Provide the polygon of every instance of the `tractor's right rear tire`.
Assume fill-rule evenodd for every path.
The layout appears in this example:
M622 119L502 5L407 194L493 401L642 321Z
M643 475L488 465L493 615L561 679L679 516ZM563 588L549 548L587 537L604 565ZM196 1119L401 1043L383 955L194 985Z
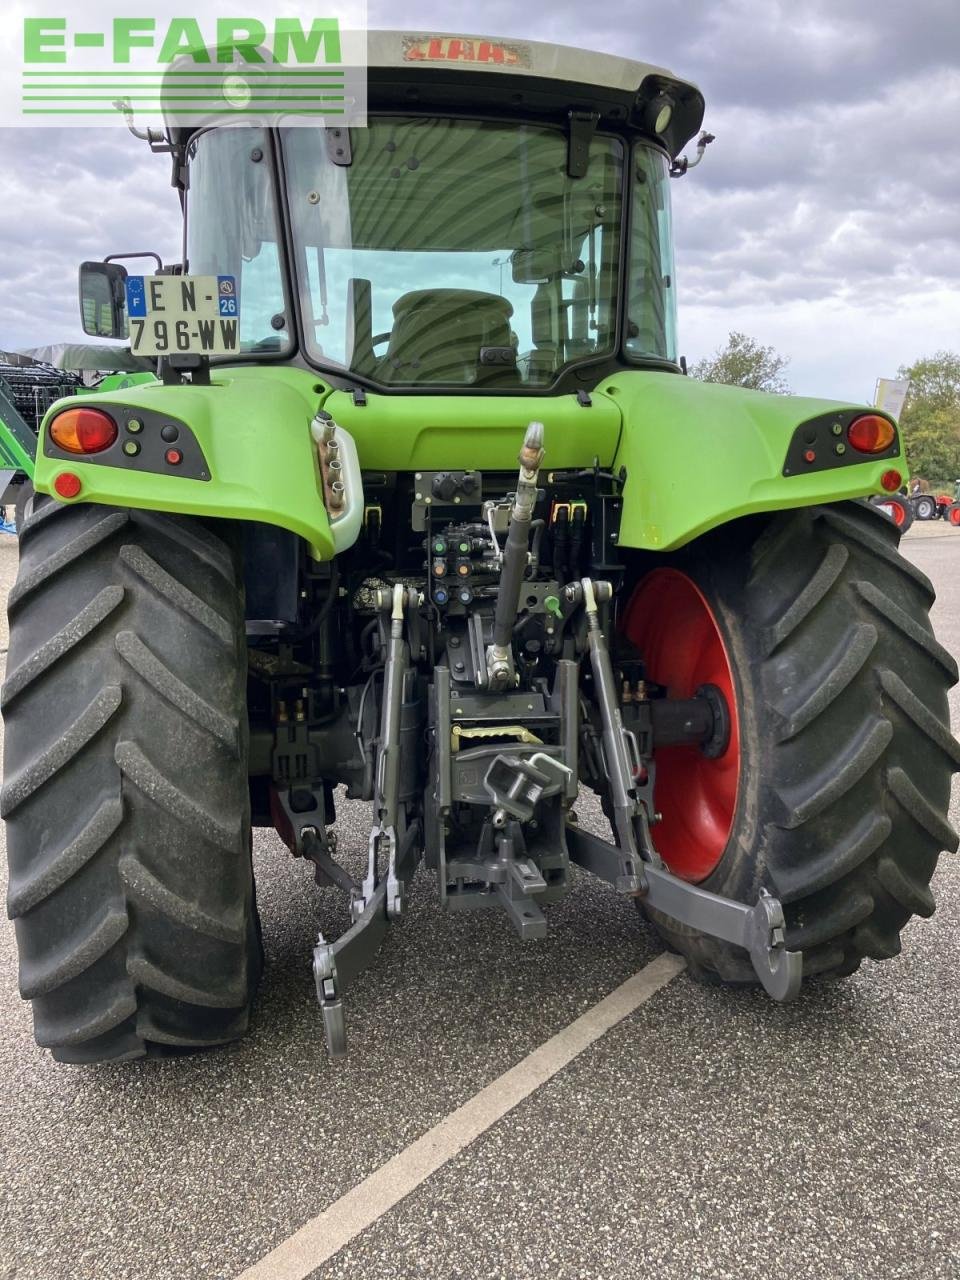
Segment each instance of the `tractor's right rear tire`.
M731 713L728 745L718 758L690 746L655 749L655 798L663 820L652 828L654 840L670 870L710 891L750 904L766 888L785 905L787 946L804 952L804 974L850 974L864 958L888 959L900 952L900 932L912 915L930 916L935 909L930 883L941 850L958 848L948 815L952 774L960 768L960 744L951 735L947 692L958 680L957 664L933 635L928 613L935 594L929 580L897 551L898 533L873 506L849 502L739 521L670 555L649 559L621 619L623 632L643 657L648 677L682 699L709 684L723 696ZM739 984L757 981L747 953L650 910L648 914L668 944L687 957L694 976Z
M167 1046L196 1048L230 1041L245 1032L262 963L252 875L247 764L246 675L242 588L232 552L207 526L190 519L90 505L66 506L38 496L21 534L19 575L9 598L10 642L3 705L6 738L1 813L6 820L10 876L8 903L19 947L21 995L32 1001L36 1040L62 1062L88 1062L139 1057Z

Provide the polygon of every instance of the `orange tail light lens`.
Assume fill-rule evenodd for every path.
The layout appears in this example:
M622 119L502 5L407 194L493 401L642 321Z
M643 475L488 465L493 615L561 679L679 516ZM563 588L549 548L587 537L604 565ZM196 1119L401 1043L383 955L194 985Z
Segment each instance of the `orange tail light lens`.
M854 419L847 430L847 437L852 447L862 453L875 454L885 451L895 440L895 428L887 419L874 414L867 414Z
M54 418L49 427L50 438L60 448L73 454L91 454L101 452L114 444L118 436L118 427L112 418L102 410L90 408L71 408L60 413Z

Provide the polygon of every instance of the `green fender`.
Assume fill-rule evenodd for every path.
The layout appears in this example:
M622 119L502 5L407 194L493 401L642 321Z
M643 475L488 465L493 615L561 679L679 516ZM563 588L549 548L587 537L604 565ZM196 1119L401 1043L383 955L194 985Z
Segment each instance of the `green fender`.
M111 406L165 412L191 427L204 454L211 477L210 481L143 471L130 467L49 456L47 452L47 425L56 413L71 406L72 397L55 402L44 418L34 480L38 492L51 493L58 473L72 471L82 482L77 500L199 515L259 521L287 528L307 540L321 560L333 557L334 543L321 496L317 457L309 426L329 389L301 369L252 367L214 371L211 386L170 385L149 381L86 397L86 404L110 410Z
M795 427L814 417L854 409L877 412L852 403L770 394L670 374L637 371L605 380L594 397L607 396L621 408L623 428L612 466L627 470L619 545L661 551L678 547L725 522L749 514L861 497L881 491L880 475L894 467L906 480L908 473L898 438L896 456L788 476L782 475L787 451Z
M361 468L405 471L479 468L515 472L526 425L535 417L545 421L550 464L557 468L591 467L597 459L608 466L620 435L620 412L607 396L587 409L576 397L369 395L361 406L345 391L333 391L309 372L290 366L250 366L214 370L210 386L167 386L152 380L105 393L98 389L85 402L90 405L163 411L190 425L203 451L212 478L208 481L137 470L134 464L119 466L55 457L40 449L34 481L39 492L52 493L55 476L68 469L80 478L81 489L76 500L259 521L289 529L306 539L318 559L334 555L334 542L321 498L318 465L309 427L318 409L324 407L355 440ZM54 403L43 421L42 439L52 417L72 402L68 399Z

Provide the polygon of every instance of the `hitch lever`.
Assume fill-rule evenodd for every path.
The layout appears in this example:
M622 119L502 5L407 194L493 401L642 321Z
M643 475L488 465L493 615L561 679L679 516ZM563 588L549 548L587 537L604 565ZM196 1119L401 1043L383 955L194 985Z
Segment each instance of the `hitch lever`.
M402 585L397 583L391 592L381 592L378 603L382 611L391 614L387 658L385 665L380 734L375 773L374 822L369 838L368 869L361 896L354 902L354 919L358 918L372 898L380 880L380 857L385 854L387 863L387 914L392 917L402 915L404 908L404 881L398 870L400 750L400 730L404 675L409 664L409 650L404 638L405 608L413 603Z
M611 584L585 578L565 589L568 599L582 602L586 617L589 655L602 725L602 755L609 782L614 824L619 842L622 865L618 889L645 897L647 865L663 865L648 835L643 806L637 794L634 765L639 762L639 753L635 737L623 724L608 646L599 621L598 601L608 600L612 594ZM637 838L637 825L644 834L642 848Z

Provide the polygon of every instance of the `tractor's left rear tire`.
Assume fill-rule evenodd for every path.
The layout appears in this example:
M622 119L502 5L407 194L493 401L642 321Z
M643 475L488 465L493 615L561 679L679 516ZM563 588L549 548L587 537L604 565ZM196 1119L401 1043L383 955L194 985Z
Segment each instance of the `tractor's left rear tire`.
M8 912L16 923L21 994L32 1002L36 1040L62 1062L87 1063L224 1043L245 1032L262 962L252 874L247 763L246 668L243 592L236 559L223 539L196 519L90 505L66 506L38 496L21 534L19 577L9 596L10 644L3 702L5 733L2 814L6 820L9 872Z
M707 758L696 746L656 750L656 804L664 819L651 833L670 870L706 889L751 904L765 887L785 904L787 946L803 951L805 974L850 974L865 957L884 960L900 952L900 931L912 915L930 916L935 904L929 885L941 850L958 847L947 817L952 775L960 766L960 746L950 734L947 690L957 682L957 663L934 637L928 615L935 594L927 578L898 553L899 534L887 517L866 504L849 503L742 520L643 570L622 615L621 629L646 659L648 676L679 697L691 697L703 683L719 687L731 701L731 740L721 758ZM671 947L687 956L694 975L741 984L756 981L747 953L651 912L651 919Z
M15 518L18 535L22 529L29 514L29 505L34 496L34 488L32 482L25 480L21 485L17 486L15 510L16 514Z

